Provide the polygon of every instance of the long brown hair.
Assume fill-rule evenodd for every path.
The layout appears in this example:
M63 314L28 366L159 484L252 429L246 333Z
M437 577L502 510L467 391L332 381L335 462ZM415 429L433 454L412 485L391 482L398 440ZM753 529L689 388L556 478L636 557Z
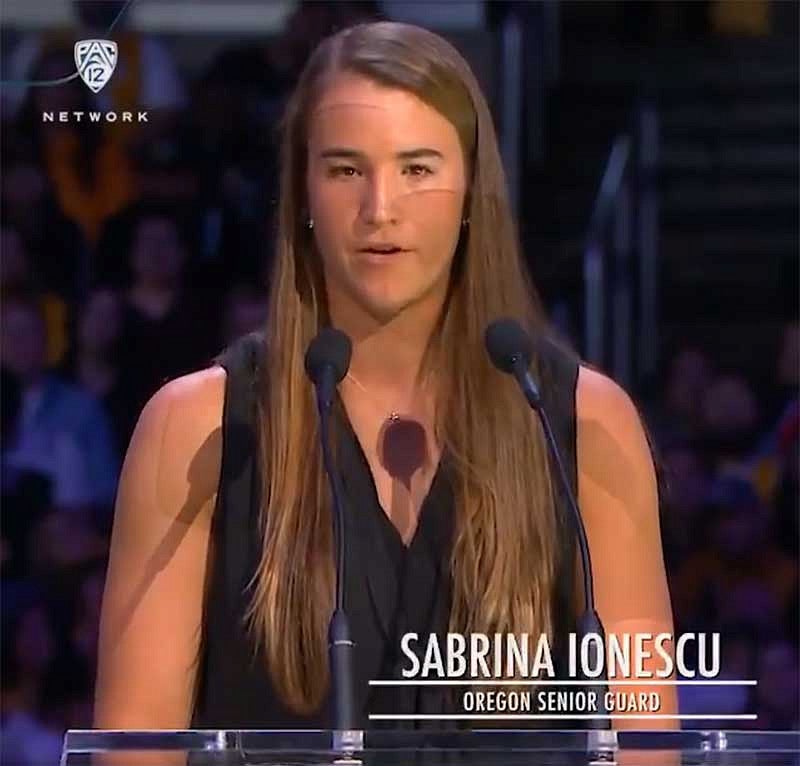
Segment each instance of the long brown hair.
M270 296L260 420L263 550L247 619L257 647L262 647L273 684L287 706L301 714L318 710L328 687L326 631L333 604L334 569L329 501L317 445L317 420L312 390L303 372L303 351L320 328L329 323L321 265L306 224L307 207L305 181L308 114L330 78L340 71L356 72L381 84L411 92L445 116L457 130L467 163L469 185L463 214L469 222L457 247L446 306L426 354L426 364L435 364L441 381L435 427L436 435L451 460L457 514L451 565L453 596L449 630L456 632L552 634L556 547L556 521L545 444L534 416L525 414L515 382L493 369L482 346L485 324L500 316L513 315L536 330L544 321L521 259L490 110L467 63L449 43L425 29L400 23L378 22L347 28L324 41L312 55L287 106L283 124L281 188L276 256Z

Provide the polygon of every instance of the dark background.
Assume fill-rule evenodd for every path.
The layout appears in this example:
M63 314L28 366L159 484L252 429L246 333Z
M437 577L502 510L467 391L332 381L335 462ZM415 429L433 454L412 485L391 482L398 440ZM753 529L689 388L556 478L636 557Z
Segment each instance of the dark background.
M136 0L108 32L125 3L7 3L2 18L2 238L0 242L2 401L2 719L4 760L31 764L57 758L65 728L90 728L98 619L117 476L138 412L163 381L206 365L228 342L263 322L277 187L275 122L298 72L319 37L361 18L393 18L421 22L450 38L470 60L485 89L497 121L525 252L543 298L561 331L584 355L623 383L643 410L663 475L662 530L677 631L721 631L723 678L759 680L756 687L681 687L681 713L758 713L757 721L714 721L710 727L798 728L798 63L798 3L761 0L713 2L337 3L251 2L255 15L238 23L232 11L206 17L185 3ZM75 72L72 44L92 36L119 42L118 70L97 97L79 80L49 87L21 88L19 80L53 80ZM42 123L43 110L149 110L148 125ZM602 263L607 282L597 294L606 313L602 323L587 305L586 267ZM597 195L608 168L621 171L608 196ZM614 145L628 147L626 164L609 164Z

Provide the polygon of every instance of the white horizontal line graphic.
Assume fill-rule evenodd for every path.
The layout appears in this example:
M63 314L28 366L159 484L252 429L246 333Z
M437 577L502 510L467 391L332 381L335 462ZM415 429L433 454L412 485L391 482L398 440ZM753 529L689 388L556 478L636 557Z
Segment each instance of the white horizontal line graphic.
M651 719L674 720L678 719L689 720L757 720L757 714L690 714L680 715L658 714L607 714L603 715L581 714L496 714L444 714L440 715L432 714L369 714L369 720L478 720L532 720L597 719Z
M691 686L757 686L757 681L752 679L734 680L715 680L711 679L695 680L660 680L643 679L621 680L541 680L502 680L480 679L469 680L427 679L422 680L408 679L389 679L385 680L369 680L369 686L550 686L582 686L586 687L595 685L658 686L676 686L680 685Z

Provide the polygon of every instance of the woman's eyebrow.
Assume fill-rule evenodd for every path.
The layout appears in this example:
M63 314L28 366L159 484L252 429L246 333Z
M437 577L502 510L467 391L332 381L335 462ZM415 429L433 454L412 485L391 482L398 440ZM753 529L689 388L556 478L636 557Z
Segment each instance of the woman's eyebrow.
M417 148L396 153L396 158L406 160L432 157L440 159L444 158L441 152L432 148Z
M365 154L358 150L345 147L331 147L320 152L320 157L324 159L365 159ZM417 159L427 157L432 157L441 159L445 158L439 150L431 148L421 147L408 150L400 151L395 154L396 159L405 160Z

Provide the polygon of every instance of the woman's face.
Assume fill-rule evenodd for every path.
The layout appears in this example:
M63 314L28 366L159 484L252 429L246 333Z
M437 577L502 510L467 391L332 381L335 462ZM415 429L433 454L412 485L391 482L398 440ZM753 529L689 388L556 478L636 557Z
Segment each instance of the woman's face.
M466 171L460 142L454 126L441 114L406 90L382 86L358 74L342 73L331 82L310 114L307 183L310 216L314 222L314 238L322 259L330 307L352 307L362 310L377 321L387 321L403 310L419 304L440 305L446 293L453 256L459 238L466 187Z

